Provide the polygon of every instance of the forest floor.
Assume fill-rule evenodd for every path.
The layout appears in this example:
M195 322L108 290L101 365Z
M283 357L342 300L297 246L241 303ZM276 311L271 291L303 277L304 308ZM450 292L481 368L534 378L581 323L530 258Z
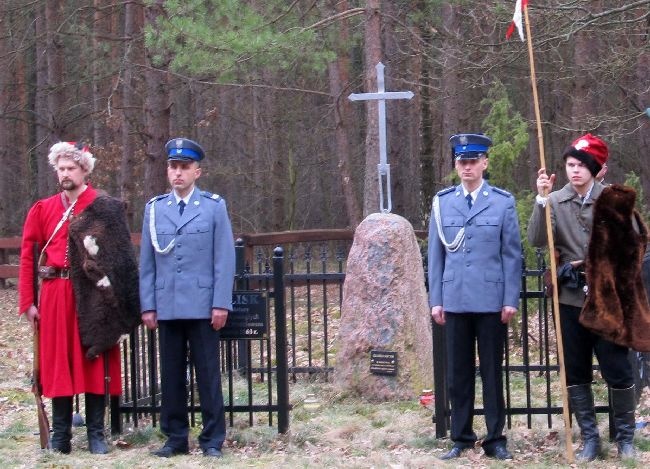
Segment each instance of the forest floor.
M30 387L32 365L31 332L27 322L17 318L15 288L0 290L0 469L19 468L182 468L226 466L240 468L271 467L309 468L314 467L351 468L423 468L434 466L483 468L498 467L568 467L565 460L562 417L556 417L550 430L543 419L534 422L532 430L527 428L524 418L513 417L511 428L507 430L509 448L514 456L514 461L498 462L486 457L480 448L464 452L463 457L448 464L436 459L450 447L449 439L436 439L430 411L415 401L398 402L379 404L338 396L329 383L300 381L291 385L290 394L294 409L291 413L290 430L286 435L279 435L274 427L262 422L252 427L248 426L247 418L237 417L234 426L229 427L222 460L212 460L203 457L197 443L198 428L191 431L191 454L162 460L148 454L151 450L160 447L164 439L158 428L141 421L138 428L127 427L121 436L112 439L111 450L108 455L91 455L87 450L85 427L73 428L73 451L69 456L40 450L38 444L36 409ZM637 462L623 462L617 459L615 445L604 439L602 458L589 464L589 468L636 467L650 467L650 392L646 388L639 406L637 421L649 424L637 431L636 440L639 451ZM321 406L315 410L307 410L302 403L307 393L315 393ZM607 435L606 418L599 416L602 435ZM483 418L478 416L474 421L480 435ZM579 439L574 428L574 442Z

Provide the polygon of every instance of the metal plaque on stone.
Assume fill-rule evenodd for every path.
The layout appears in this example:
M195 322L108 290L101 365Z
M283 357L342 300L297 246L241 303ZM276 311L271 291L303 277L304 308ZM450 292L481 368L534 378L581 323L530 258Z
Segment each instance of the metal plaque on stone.
M220 335L221 339L259 339L267 337L268 333L267 304L267 297L266 292L258 291L233 291L233 310L229 312L225 326L220 331Z
M397 352L391 351L381 351L371 350L370 355L370 372L374 374L387 375L395 376L397 373Z

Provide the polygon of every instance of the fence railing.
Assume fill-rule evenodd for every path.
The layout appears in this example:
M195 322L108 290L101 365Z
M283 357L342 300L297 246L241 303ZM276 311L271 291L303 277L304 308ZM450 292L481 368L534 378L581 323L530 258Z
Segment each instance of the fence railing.
M220 346L222 381L224 385L224 407L232 427L235 413L248 413L250 426L254 424L253 417L254 413L265 413L268 417L268 424L272 425L276 414L278 431L283 434L288 430L290 405L289 398L287 362L279 359L274 366L272 357L287 356L286 322L284 291L283 249L276 247L272 260L272 269L255 277L260 290L264 290L268 298L273 300L273 308L267 307L267 319L269 326L269 333L266 337L241 341L222 338ZM123 367L123 393L119 409L120 414L135 427L139 427L139 421L143 415L149 416L153 425L157 425L157 417L160 410L160 381L157 332L148 330L140 325L122 345ZM188 365L187 378L190 424L194 427L196 420L196 413L201 411L193 368ZM253 346L261 350L259 366L254 367L251 359ZM237 282L244 286L249 279L247 273L239 271ZM267 384L262 388L256 386L254 376L257 372L262 378L258 381ZM247 357L242 360L237 359L242 350L247 350ZM244 255L241 247L237 249L238 259ZM244 362L245 372L237 366Z
M278 376L285 373L293 383L302 377L328 379L333 370L333 354L341 311L347 256L353 240L353 230L307 230L307 231L241 235L239 246L237 288L268 291L274 300L268 312L272 332L262 340L223 340L221 365L224 378L226 406L232 426L235 413L248 413L249 425L255 424L254 415L265 414L269 425L273 424L274 415L278 415L278 428L284 425L278 412L280 392L277 387ZM510 327L506 344L505 381L508 428L516 415L524 415L529 429L542 417L549 428L553 425L552 416L562 412L560 395L557 388L559 381L551 305L544 295L541 277L545 267L542 253L538 252L534 267L524 266L521 287L520 319ZM155 426L159 407L159 394L157 346L155 334L140 328L123 347L124 373L124 393L118 411L136 424L140 415L150 415ZM433 324L433 342L435 405L434 416L437 437L445 436L448 428L449 408L446 387L444 356L444 329ZM19 249L20 238L0 238L0 261L6 260ZM286 351L278 354L276 332L278 327L286 330ZM191 423L200 407L191 385L190 401ZM0 280L17 274L17 266L0 266ZM282 246L283 256L277 260L273 250ZM609 410L606 402L596 407L602 413ZM193 383L192 369L188 373L188 382ZM417 232L418 238L426 238L426 232ZM139 244L139 234L132 237L135 244ZM278 315L287 323L284 328L278 319ZM476 414L484 413L479 402ZM278 314L278 305L287 309Z

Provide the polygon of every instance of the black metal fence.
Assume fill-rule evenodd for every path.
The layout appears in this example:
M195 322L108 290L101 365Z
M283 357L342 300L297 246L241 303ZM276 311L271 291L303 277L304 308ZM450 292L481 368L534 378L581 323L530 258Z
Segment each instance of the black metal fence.
M546 267L542 251L536 250L536 265L531 268L524 262L520 296L520 320L514 323L510 323L505 345L504 379L507 427L511 428L514 415L525 415L527 429L532 427L535 416L542 416L548 428L552 428L553 424L552 417L563 412L560 384L559 367L557 363L556 340L552 307L552 301L546 297L543 284L543 274ZM437 437L445 437L448 431L450 410L446 379L445 348L445 333L444 328L433 323L434 382L435 404L433 419L435 424ZM596 413L609 413L609 404L596 406ZM484 410L479 404L475 409L475 415L484 415ZM610 415L610 435L614 429ZM599 366L593 365L594 370L598 372ZM479 379L476 386L481 387ZM482 394L477 391L477 397Z
M270 333L262 339L246 340L222 340L221 366L225 405L231 427L237 414L247 414L249 425L260 424L277 425L281 433L288 428L288 413L290 409L288 385L300 379L328 379L332 371L333 347L340 317L345 265L352 237L351 231L333 240L323 236L319 239L310 234L304 242L294 233L290 236L267 236L257 244L239 242L237 249L237 289L266 291L270 299L267 314ZM506 402L509 428L515 415L524 415L529 429L537 416L542 416L550 429L553 425L552 416L562 412L553 322L550 305L544 295L541 277L545 267L542 254L538 254L534 268L525 267L522 279L520 318L509 330L505 368ZM140 328L123 345L123 397L113 405L113 430L119 431L124 420L136 426L144 416L156 426L160 409L158 348L157 333ZM445 436L448 428L449 408L446 389L444 358L444 328L433 325L433 342L435 407L434 418L437 437ZM188 367L188 386L191 424L195 424L195 415L200 409L195 391L193 371ZM608 405L598 405L597 412L608 412ZM483 414L479 403L475 413ZM284 248L274 248L277 240Z
M300 376L315 377L326 380L332 370L331 363L332 334L336 329L341 308L345 260L350 247L349 239L311 243L292 242L286 244L286 250L281 247L255 246L252 257L241 239L236 243L237 269L235 288L239 290L266 292L268 298L267 321L269 333L260 339L221 339L221 368L225 408L230 425L234 425L236 414L247 414L248 425L263 423L277 426L279 432L287 432L290 406L288 390L289 380L296 381ZM160 408L160 384L157 332L140 327L122 343L123 375L123 395L112 403L112 430L120 433L125 423L138 427L143 419L156 425ZM187 379L189 402L190 424L194 426L200 406L192 368L188 366Z
M276 414L278 431L282 433L288 431L289 413L288 374L286 360L279 360L273 367L273 357L287 356L287 351L284 276L284 257L282 248L276 248L271 260L272 270L269 265L263 272L252 274L244 268L238 272L236 281L239 287L257 284L257 289L265 291L272 302L267 303L267 321L270 333L261 339L221 340L221 366L225 409L232 427L235 413L247 413L250 425L254 424L253 414L266 413L269 425L273 425ZM148 416L155 427L157 423L157 416L160 411L160 382L157 332L139 327L123 344L123 394L117 411L112 409L112 430L119 432L124 419L137 427L142 417ZM196 413L201 411L195 384L193 367L188 366L187 375L190 421L193 427L196 422ZM242 246L237 246L238 266L242 266ZM259 363L253 366L253 350L259 351Z

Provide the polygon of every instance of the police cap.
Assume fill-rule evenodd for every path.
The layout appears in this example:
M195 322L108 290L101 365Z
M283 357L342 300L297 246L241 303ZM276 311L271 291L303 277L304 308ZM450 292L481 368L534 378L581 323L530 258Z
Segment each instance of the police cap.
M195 161L200 161L204 158L205 154L204 150L199 144L192 140L184 138L176 138L169 140L165 146L168 160Z
M453 135L449 140L451 146L452 158L453 160L476 159L483 157L487 157L488 148L493 144L490 138L482 134L471 134L465 133Z

